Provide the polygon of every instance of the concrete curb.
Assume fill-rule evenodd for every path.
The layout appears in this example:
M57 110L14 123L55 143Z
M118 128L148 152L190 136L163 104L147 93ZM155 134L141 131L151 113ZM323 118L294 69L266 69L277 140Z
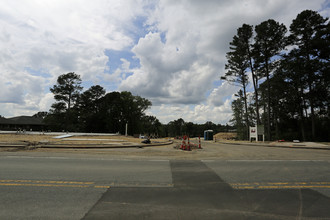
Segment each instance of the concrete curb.
M282 148L299 149L307 149L324 150L330 150L330 145L327 149L327 147L323 148L324 147L316 147L302 146L298 146L282 145L274 145L266 144L262 144L254 143L256 144L246 143L236 143L220 142L214 142L217 143L232 145L246 145L254 146L269 147Z
M0 147L25 147L29 146L29 144L25 142L10 142L12 143L8 142L9 143L4 142L0 142Z
M143 144L123 145L116 145L88 144L43 144L31 145L27 143L23 144L24 143L0 143L0 147L10 147L25 148L31 146L29 147L40 148L69 149L94 149L115 148L140 148L158 146L162 146L169 145L173 144L173 141L169 141L167 142L155 143L147 144Z
M2 145L1 143L0 148L13 147L20 148L24 148L29 146L28 145L18 144L14 144Z
M173 144L173 141L169 141L167 142L155 143L147 144L143 144L123 145L112 145L92 144L71 144L69 145L65 144L61 145L61 144L37 145L34 147L39 148L43 148L70 149L101 149L110 148L108 149L115 148L140 148L156 146L161 146Z

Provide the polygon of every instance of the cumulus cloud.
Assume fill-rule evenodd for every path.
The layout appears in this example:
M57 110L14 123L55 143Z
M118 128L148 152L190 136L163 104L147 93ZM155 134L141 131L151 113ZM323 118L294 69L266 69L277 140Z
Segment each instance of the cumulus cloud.
M222 124L226 124L232 118L231 103L231 99L226 99L223 105L217 107L210 105L206 104L190 105L168 104L163 104L159 106L155 106L152 110L148 112L148 114L157 115L157 118L163 123L167 123L174 120L181 118L185 121L188 122L200 123L202 124L208 121L212 121L213 123Z
M217 1L210 0L206 1L160 1L155 10L149 18L148 23L155 32L150 32L143 38L141 38L137 45L132 50L140 60L141 68L128 78L121 83L120 89L128 89L140 94L161 99L169 99L185 102L187 94L206 93L211 87L212 82L218 79L224 68L225 56L229 49L229 43L236 32L236 29L244 23L249 23L255 25L267 19L272 18L280 20L282 22L289 24L294 17L305 7L311 8L317 8L323 1L319 1L311 3L310 1L290 1L290 3L284 0L278 1L240 1L236 0L224 1ZM190 104L196 104L202 100L201 96L200 98L190 99ZM165 33L164 39L160 38L160 33ZM198 89L195 82L198 81L198 87L204 89ZM145 81L149 79L148 83Z
M169 118L185 116L193 121L201 121L207 118L200 115L205 115L209 118L217 114L221 119L212 118L216 121L228 120L228 111L233 96L240 88L224 83L214 88L214 82L219 81L219 77L224 74L225 55L229 50L229 43L239 27L244 23L256 25L265 20L272 18L284 23L288 26L298 13L305 9L319 10L324 1L318 0L314 2L308 1L292 1L288 2L284 0L276 1L241 1L237 0L219 1L183 1L160 1L149 16L147 22L150 27L151 32L141 39L132 50L140 60L141 68L133 70L133 75L122 81L119 87L122 90L129 90L151 99L155 105L162 105L153 112L166 112L160 117L167 123ZM182 107L179 114L175 109L182 104L195 107ZM226 111L225 119L219 115Z
M18 113L10 108L20 109L26 109L26 115L31 108L35 111L41 110L45 99L49 98L49 87L54 85L58 76L68 72L75 72L81 76L83 80L97 83L103 80L104 72L107 68L108 58L103 51L107 49L121 50L133 46L134 40L130 33L133 26L134 19L142 13L145 4L141 1L125 1L127 5L117 1L98 0L94 1L44 1L34 0L21 2L13 1L1 1L0 6L0 37L1 41L0 48L0 92L1 114L10 116ZM49 102L46 110L50 108Z
M236 86L234 86L230 84L226 81L227 82L224 82L219 86L213 89L209 96L208 97L208 101L207 99L208 105L209 105L217 107L224 105L224 100L231 100L240 88Z
M249 0L204 0L161 0L157 1L135 0L99 0L91 1L85 0L59 1L43 0L19 1L5 0L0 2L0 115L13 116L20 114L28 114L49 108L53 100L48 88L54 85L58 75L73 71L82 76L83 81L102 85L108 90L127 90L151 100L154 106L148 112L157 116L164 123L181 117L188 121L200 122L211 121L224 123L231 116L230 103L238 89L226 83L219 84L219 76L224 75L225 55L229 48L229 43L239 27L244 23L256 25L267 19L272 18L288 26L298 13L306 9L318 10L325 16L329 16L329 10L325 0L276 0L265 1ZM111 50L132 52L135 57L118 57L120 65L113 67L106 52ZM139 65L130 65L138 59Z
M132 70L133 74L126 79L123 80L119 88L122 90L128 90L151 98L154 103L179 102L185 102L186 99L199 99L191 93L187 98L187 92L192 90L182 88L187 87L194 87L199 77L197 75L199 70L198 69L197 59L193 47L179 47L162 42L162 40L159 33L149 33L144 37L138 43L132 50L140 61L141 68ZM190 66L195 61L196 61L196 65Z

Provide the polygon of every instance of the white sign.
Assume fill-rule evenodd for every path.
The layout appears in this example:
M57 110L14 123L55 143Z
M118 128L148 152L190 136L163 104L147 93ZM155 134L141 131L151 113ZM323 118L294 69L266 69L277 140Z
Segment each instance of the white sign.
M250 139L253 138L257 138L258 133L257 132L257 127L250 127Z
M251 138L255 138L257 142L258 140L258 135L262 135L263 137L263 142L264 140L264 126L262 125L260 125L256 127L251 127L249 128L250 132L249 133L249 137L250 141L252 141Z

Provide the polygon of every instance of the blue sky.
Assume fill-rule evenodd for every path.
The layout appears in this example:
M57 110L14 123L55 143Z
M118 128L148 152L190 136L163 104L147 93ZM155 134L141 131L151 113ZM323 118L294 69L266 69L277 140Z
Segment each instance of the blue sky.
M126 90L152 101L153 105L146 113L155 116L164 123L180 118L197 123L204 123L208 121L225 124L231 119L231 102L239 88L220 81L220 76L225 74L226 53L229 49L229 43L239 27L244 23L256 25L267 19L271 18L283 23L288 27L297 14L306 9L316 10L323 16L329 17L329 1L323 0L271 0L267 1L249 0L207 0L203 1L191 0L97 0L93 1L81 0L36 0L24 1L2 0L0 4L0 115L7 117L22 115L32 115L39 111L48 111L54 100L49 90L56 82L57 76L69 72L74 72L81 75L85 89L97 84L103 86L108 92Z

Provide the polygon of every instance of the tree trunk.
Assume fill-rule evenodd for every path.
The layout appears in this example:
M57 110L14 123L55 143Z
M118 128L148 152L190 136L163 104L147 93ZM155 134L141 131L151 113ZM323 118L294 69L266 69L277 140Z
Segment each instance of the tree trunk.
M278 141L280 137L279 130L279 126L277 118L275 121L276 129L275 127L276 133L276 138Z
M304 124L305 124L304 121L305 121L304 118L305 118L304 114L304 110L306 110L306 105L304 97L303 89L301 86L300 91L300 96L301 98L300 107L301 105L299 113L301 118L300 122L300 126L302 138L302 141L305 141L306 139ZM307 118L307 111L306 113L305 112Z
M315 119L314 104L314 100L311 94L312 94L313 89L312 88L311 81L309 78L309 84L308 82L309 88L309 99L311 111L311 120L312 124L311 128L312 132L312 141L316 140L315 139Z
M68 131L68 127L70 123L71 124L70 118L71 104L71 93L69 94L68 103L68 108L66 112L65 128L66 132Z
M257 125L260 125L259 107L258 100L258 90L257 85L258 87L258 80L256 75L255 77L253 72L252 74L253 78L253 82L255 94L255 98L256 110L256 115L257 119L256 122Z
M303 140L301 141L305 141L306 139L304 125L304 118L303 113L303 109L302 107L300 114L301 120L300 121L300 125L302 137Z
M243 76L243 90L244 96L245 112L245 118L247 129L247 138L249 141L249 124L248 109L247 104L246 89L246 84Z
M314 106L313 89L312 82L313 84L313 77L311 76L312 72L311 74L313 68L310 67L311 66L311 62L310 57L311 56L307 55L306 54L307 62L308 60L307 65L311 68L307 68L308 72L308 80L309 94L309 98L311 110L311 117L312 127L311 125L312 133L312 139L314 142L315 138L315 119Z
M270 86L269 75L268 58L266 58L265 66L266 70L267 86L267 140L270 141L271 139L271 134L270 117L271 114L270 109Z
M252 75L254 89L255 95L256 110L257 124L258 126L260 123L259 111L258 96L258 80L257 76L254 71L252 60L252 57L249 46L248 49L249 62Z

